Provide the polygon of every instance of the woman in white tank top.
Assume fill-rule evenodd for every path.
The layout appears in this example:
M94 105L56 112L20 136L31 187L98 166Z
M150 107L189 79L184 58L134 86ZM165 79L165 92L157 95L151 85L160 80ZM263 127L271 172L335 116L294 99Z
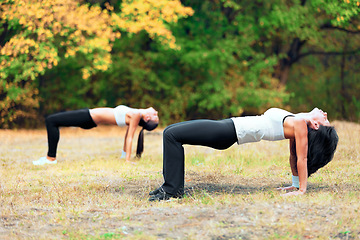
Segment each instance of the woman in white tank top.
M307 186L307 178L319 169L327 164L333 157L337 145L338 139L335 129L331 127L327 117L327 113L317 108L313 109L311 112L294 114L278 108L271 108L260 116L241 117L219 120L195 120L173 124L169 126L164 130L163 139L163 167L164 183L157 189L151 192L149 201L156 201L182 197L184 190L184 151L183 144L197 145L206 146L221 150L229 147L236 143L240 144L265 140L274 141L286 139L290 139L290 164L293 175L293 185L282 190L296 190L286 194L292 195L305 194Z
M127 126L121 158L124 158L130 162L132 145L132 141L137 127L140 126L142 129L139 134L136 156L140 157L143 150L143 129L150 131L156 128L159 122L158 112L154 108L150 107L145 109L141 109L131 108L124 105L120 105L115 108L107 108L81 109L79 110L62 112L50 115L46 119L46 123L48 138L48 153L46 157L43 157L38 160L33 162L34 165L53 164L57 164L56 155L57 147L60 135L59 134L59 127L64 127L73 126L80 127L84 129L90 129L100 124L116 125L121 126Z

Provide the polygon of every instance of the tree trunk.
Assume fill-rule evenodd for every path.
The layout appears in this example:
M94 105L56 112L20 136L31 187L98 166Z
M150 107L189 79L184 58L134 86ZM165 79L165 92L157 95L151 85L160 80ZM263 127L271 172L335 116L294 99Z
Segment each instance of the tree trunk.
M299 38L295 38L291 44L289 49L287 53L287 57L280 60L280 62L276 68L275 72L274 77L280 80L280 83L283 87L287 83L289 76L290 71L292 64L293 64L299 60L299 57L301 48L305 43L305 41L301 41Z
M351 97L348 93L345 78L346 58L346 52L348 44L348 43L347 39L344 44L344 54L342 54L340 68L340 89L341 101L342 101L340 105L341 105L341 110L342 116L344 119L348 119L348 113L346 107L351 101Z

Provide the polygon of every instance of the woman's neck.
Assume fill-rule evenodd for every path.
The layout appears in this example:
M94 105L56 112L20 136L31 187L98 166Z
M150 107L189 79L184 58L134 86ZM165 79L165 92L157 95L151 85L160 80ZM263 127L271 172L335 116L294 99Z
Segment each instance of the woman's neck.
M311 120L313 116L312 116L311 112L307 112L303 113L298 113L294 115L297 117L305 120L307 124L310 120Z

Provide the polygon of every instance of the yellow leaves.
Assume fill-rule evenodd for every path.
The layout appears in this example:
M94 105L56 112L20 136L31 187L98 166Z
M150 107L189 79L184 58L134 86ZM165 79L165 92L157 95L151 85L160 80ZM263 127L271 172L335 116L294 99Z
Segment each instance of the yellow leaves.
M97 37L96 38L90 39L87 40L84 44L87 48L92 49L99 48L100 45L101 47L101 48L109 52L110 50L111 52L111 48L109 44L109 40L107 38Z
M37 41L39 42L43 42L53 37L53 34L51 30L42 28L38 28L37 31Z
M88 66L82 69L82 77L85 81L86 80L94 73L98 71L107 71L112 62L111 58L111 54L107 53L100 53L94 55L93 65L92 66Z
M75 52L72 48L68 48L65 55L67 57L71 57L75 56L76 52L76 50Z
M62 28L60 23L58 22L54 22L52 29L54 34L59 34L60 33Z
M19 20L19 22L21 25L25 25L26 21L26 20L22 15Z
M111 17L107 12L103 12L100 7L95 6L90 8L86 5L81 5L79 6L77 1L65 0L45 0L41 1L29 0L24 1L14 0L13 4L4 5L3 10L2 18L6 20L19 19L19 23L30 30L34 30L40 28L50 30L55 34L60 33L62 28L70 28L80 32L85 31L90 35L95 34L99 36L104 36L104 31L111 26ZM111 37L112 31L105 33L107 37ZM67 32L62 32L62 36ZM49 35L48 38L53 36ZM46 39L40 39L44 41Z
M161 15L162 15L164 20L168 22L177 22L178 18L178 16L189 16L193 15L194 12L191 8L182 6L180 1L169 1L162 6L161 7Z
M167 27L166 23L176 22L183 17L191 16L194 12L191 8L183 6L180 0L123 0L121 13L113 13L114 8L109 3L105 3L106 10L96 6L81 5L82 0L3 0L1 6L0 17L4 22L17 20L23 30L9 40L0 50L1 63L0 68L0 78L5 78L7 74L3 69L15 66L20 66L26 61L26 67L18 67L21 74L15 77L21 79L35 78L39 73L43 73L46 69L58 65L59 58L58 51L66 57L75 57L78 52L84 53L89 61L84 67L83 78L87 80L95 71L106 71L112 63L111 58L112 42L117 38L121 37L120 29L133 33L137 33L143 30L147 31L150 37L158 39L161 43L173 49L179 49L175 42L175 38Z
M88 79L91 75L89 70L85 68L83 69L82 70L82 77L84 80Z
M0 52L2 56L8 56L7 61L4 60L1 68L10 66L12 62L16 62L19 55L27 55L26 59L29 61L32 59L42 59L42 64L33 63L37 67L24 69L22 76L33 76L47 68L51 68L58 64L58 58L57 49L47 47L55 43L55 37L62 39L59 45L54 47L61 47L65 48L65 57L75 56L81 45L84 52L91 53L95 49L108 52L112 49L109 41L121 36L118 31L114 32L111 28L112 22L112 18L107 12L102 11L100 7L89 7L86 5L78 5L78 1L66 0L44 0L40 1L34 0L13 0L2 6L1 18L8 21L14 19L19 19L19 24L30 32L21 32L13 37L1 48ZM103 64L96 67L99 69L106 69L109 67ZM38 51L43 50L41 54ZM35 73L28 72L35 71Z
M3 48L2 46L0 53L2 54L0 55L12 56L16 56L19 54L28 53L29 48L36 48L38 45L34 40L26 38L26 40L23 36L19 35L17 35L10 39L10 41L5 44Z
M142 1L138 0L130 1L123 1L122 8L121 18L113 17L113 21L118 24L121 28L125 28L128 32L135 33L146 30L151 38L159 37L159 40L164 44L168 44L170 48L176 48L175 39L170 31L166 28L165 22L177 22L179 17L191 16L194 12L191 8L182 6L180 1L176 0L152 0Z
M114 10L114 7L112 6L107 2L104 4L107 10L112 11Z
M342 16L339 17L338 15L337 20L338 22L343 21L344 21L344 17Z
M37 95L39 90L33 88L29 82L24 84L22 83L9 83L3 84L5 85L0 84L0 90L3 92L12 92L4 98L0 100L0 125L5 128L9 126L6 125L17 119L21 117L36 117L36 112L35 108L37 108L39 103ZM14 111L14 109L23 109L21 110ZM22 107L19 108L20 104ZM16 92L16 94L13 93Z
M39 10L35 12L35 17L39 19L43 18L46 14L45 9L41 8Z

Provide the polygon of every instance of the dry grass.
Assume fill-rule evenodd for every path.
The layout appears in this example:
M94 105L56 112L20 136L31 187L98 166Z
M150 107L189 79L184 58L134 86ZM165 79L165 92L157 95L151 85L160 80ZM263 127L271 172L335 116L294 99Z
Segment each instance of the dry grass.
M46 130L0 130L0 239L203 239L359 239L360 231L360 169L359 165L360 125L351 123L335 122L340 138L338 149L333 161L309 179L309 191L305 196L283 198L273 188L289 184L291 179L288 163L288 150L287 141L273 142L263 142L233 147L225 151L218 151L202 147L186 146L186 195L184 199L167 202L148 203L148 192L162 183L162 146L161 131L149 133L145 136L145 152L143 157L136 165L128 164L118 158L123 144L124 129L109 127L101 127L89 131L73 128L62 129L56 166L33 166L32 161L44 155L47 149Z

